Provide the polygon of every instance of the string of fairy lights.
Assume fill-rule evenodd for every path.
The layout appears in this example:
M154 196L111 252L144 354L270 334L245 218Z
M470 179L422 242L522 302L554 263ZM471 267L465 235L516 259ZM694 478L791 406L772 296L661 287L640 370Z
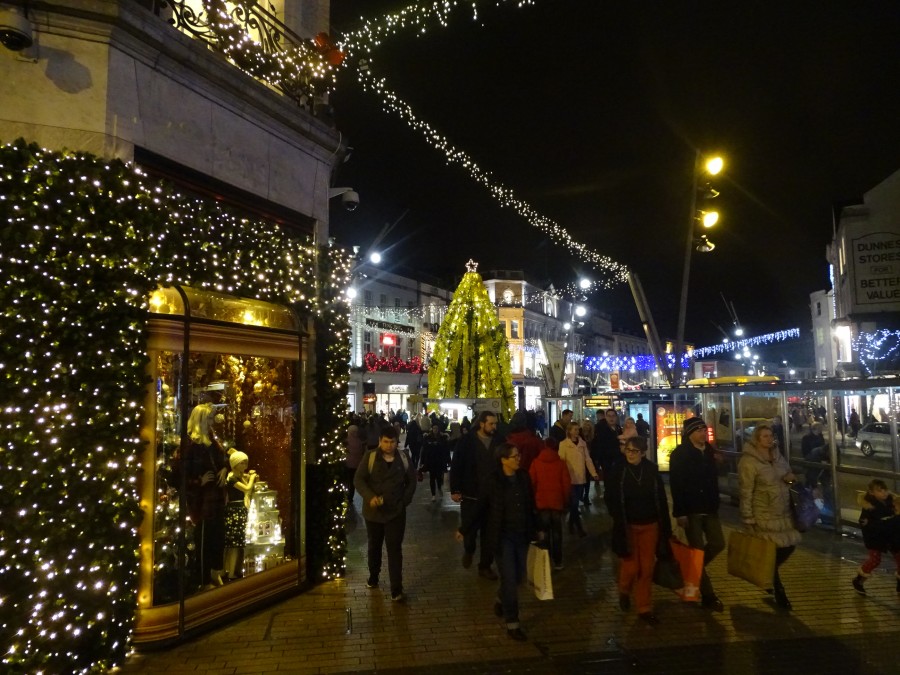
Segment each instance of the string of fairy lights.
M852 348L858 355L860 365L866 374L871 375L876 373L883 362L893 362L891 370L896 370L896 363L900 358L900 330L881 329L873 332L861 332L852 340Z
M626 281L628 272L627 266L595 251L577 240L562 226L538 212L529 204L516 196L513 190L494 178L491 173L480 166L469 154L452 144L449 139L432 125L418 116L409 104L390 88L384 76L376 76L373 71L373 53L382 41L403 31L413 30L421 35L436 27L447 27L451 13L464 6L472 9L474 21L478 19L479 0L460 2L445 0L428 4L413 4L397 12L374 19L365 20L361 28L341 36L339 43L341 50L349 56L345 64L355 63L359 82L365 90L373 91L380 98L385 111L396 115L435 149L443 153L447 162L462 167L475 182L485 187L501 207L512 209L532 226L540 230L554 242L596 269L601 278L592 281L592 285L608 288ZM514 3L501 0L495 0L495 6L515 4L520 8L534 4L533 0L519 0Z

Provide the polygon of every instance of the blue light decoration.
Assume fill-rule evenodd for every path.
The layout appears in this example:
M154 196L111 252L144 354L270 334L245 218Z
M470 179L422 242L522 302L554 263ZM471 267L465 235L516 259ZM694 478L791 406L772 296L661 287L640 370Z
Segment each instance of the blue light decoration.
M765 345L790 339L796 339L800 337L799 327L711 346L694 349L690 355L683 355L682 366L686 367L691 359L703 358L717 354L723 354L741 350L746 347ZM649 371L655 370L657 366L652 355L615 356L585 357L583 366L586 371L618 372ZM670 367L674 366L675 359L673 354L666 354L666 359Z
M879 366L887 365L889 370L896 370L900 364L900 331L882 329L874 332L861 332L852 342L853 351L858 352L858 358L861 369L868 375L873 375L879 370Z
M740 340L717 344L712 346L693 349L692 358L703 358L717 354L729 353L742 350L746 347L753 347L762 345L766 345L791 339L799 339L800 335L800 328L789 329L754 337L747 338Z

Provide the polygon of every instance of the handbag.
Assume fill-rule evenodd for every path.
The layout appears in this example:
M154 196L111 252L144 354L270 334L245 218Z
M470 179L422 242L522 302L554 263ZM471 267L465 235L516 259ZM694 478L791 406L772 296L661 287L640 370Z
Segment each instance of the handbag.
M535 543L531 543L528 550L526 565L527 569L527 582L534 589L535 597L539 600L554 600L549 554L548 550Z
M728 544L727 566L729 574L736 576L764 589L768 589L773 587L776 548L775 543L745 531L734 530L730 533Z
M675 589L681 599L688 602L696 602L701 599L700 588L700 583L703 572L705 554L703 549L693 548L677 539L673 538L670 543L674 558L678 564L683 583L682 587Z
M790 505L793 523L795 528L801 532L805 532L812 528L819 519L820 515L820 511L815 502L815 497L811 488L807 486L800 486L790 489Z
M684 583L678 561L676 560L669 540L661 537L657 552L657 558L654 567L653 582L663 587L676 591L684 587Z

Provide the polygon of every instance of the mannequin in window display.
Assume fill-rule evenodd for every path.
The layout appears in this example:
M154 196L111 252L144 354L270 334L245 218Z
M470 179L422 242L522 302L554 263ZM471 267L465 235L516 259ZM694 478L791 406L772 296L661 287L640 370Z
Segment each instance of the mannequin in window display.
M189 515L194 525L194 536L199 562L199 578L201 585L219 586L223 585L225 533L224 521L225 515L225 490L227 471L226 454L215 437L212 427L214 409L208 393L193 410L188 421L188 434L190 442L186 455L187 502Z
M256 470L248 470L249 460L245 452L233 451L229 457L231 469L227 477L227 485L228 501L225 508L225 548L224 561L225 573L230 581L242 577L242 568L243 550L246 544L246 531L250 501L257 478Z

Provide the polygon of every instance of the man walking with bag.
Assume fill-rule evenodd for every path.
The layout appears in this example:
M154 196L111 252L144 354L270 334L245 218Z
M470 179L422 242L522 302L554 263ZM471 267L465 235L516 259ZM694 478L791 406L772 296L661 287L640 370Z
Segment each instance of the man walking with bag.
M707 565L725 548L725 541L718 513L720 499L719 495L716 451L707 441L707 426L700 417L691 417L684 421L681 444L673 451L670 460L670 484L673 506L673 514L679 526L683 528L690 547L704 550L704 568L700 583L702 606L720 612L724 610L724 606L715 593L706 569Z

